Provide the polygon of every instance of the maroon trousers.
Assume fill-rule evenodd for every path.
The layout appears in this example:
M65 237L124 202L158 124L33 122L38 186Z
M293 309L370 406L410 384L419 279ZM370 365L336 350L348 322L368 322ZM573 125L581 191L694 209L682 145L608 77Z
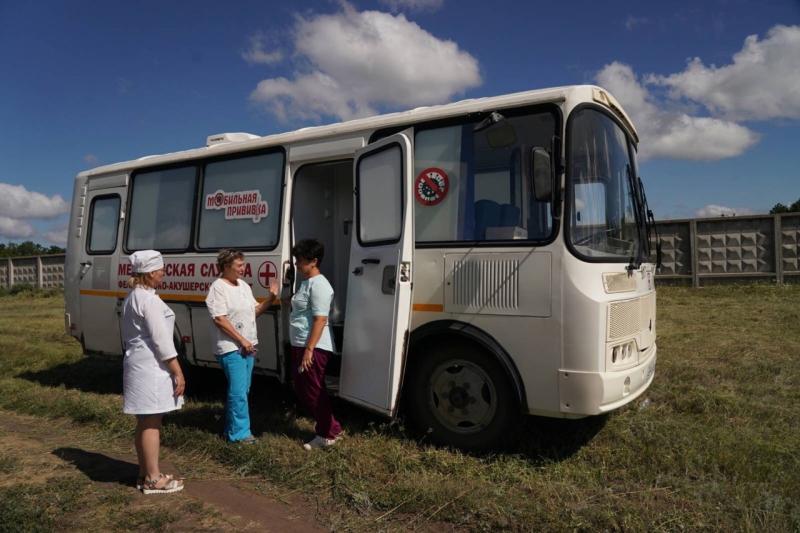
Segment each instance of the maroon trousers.
M303 372L299 371L305 348L292 346L291 350L292 358L292 374L295 392L298 399L311 413L316 422L315 431L318 436L333 439L341 432L341 427L338 421L333 416L330 399L325 388L325 369L331 355L329 351L314 348L312 366Z

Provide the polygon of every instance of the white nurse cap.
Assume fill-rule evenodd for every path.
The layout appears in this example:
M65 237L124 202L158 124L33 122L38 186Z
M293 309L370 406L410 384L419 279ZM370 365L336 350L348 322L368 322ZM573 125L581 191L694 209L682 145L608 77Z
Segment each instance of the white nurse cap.
M163 268L164 264L162 255L158 251L152 250L143 250L132 253L129 257L134 273L149 273Z

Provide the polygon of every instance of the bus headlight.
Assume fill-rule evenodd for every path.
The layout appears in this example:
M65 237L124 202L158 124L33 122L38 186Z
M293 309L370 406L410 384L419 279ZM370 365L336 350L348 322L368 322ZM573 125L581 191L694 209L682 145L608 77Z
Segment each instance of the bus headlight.
M635 340L630 340L625 342L608 346L606 370L609 371L625 369L638 363L638 349Z

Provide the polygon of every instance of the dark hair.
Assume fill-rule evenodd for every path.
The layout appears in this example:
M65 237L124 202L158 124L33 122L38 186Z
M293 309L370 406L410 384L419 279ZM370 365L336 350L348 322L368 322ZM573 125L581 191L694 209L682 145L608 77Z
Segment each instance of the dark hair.
M217 265L219 269L219 273L221 276L225 269L225 268L232 264L236 259L244 259L244 253L238 250L232 249L221 249L217 256Z
M317 259L317 268L321 265L324 255L324 247L322 243L315 239L304 239L297 242L293 247L291 251L292 255L301 259L310 260Z

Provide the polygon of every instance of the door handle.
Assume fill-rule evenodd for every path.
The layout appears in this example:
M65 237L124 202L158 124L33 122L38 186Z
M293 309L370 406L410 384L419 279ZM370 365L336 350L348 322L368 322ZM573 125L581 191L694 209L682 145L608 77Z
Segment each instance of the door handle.
M283 286L289 286L293 283L294 279L294 270L292 266L291 261L288 260L283 262L282 267L282 282Z
M92 266L92 262L90 261L80 262L80 266L79 277L81 279L83 279L85 275L91 267Z
M364 258L366 259L362 259L361 263L366 265L367 264L380 264L380 259L376 258Z

